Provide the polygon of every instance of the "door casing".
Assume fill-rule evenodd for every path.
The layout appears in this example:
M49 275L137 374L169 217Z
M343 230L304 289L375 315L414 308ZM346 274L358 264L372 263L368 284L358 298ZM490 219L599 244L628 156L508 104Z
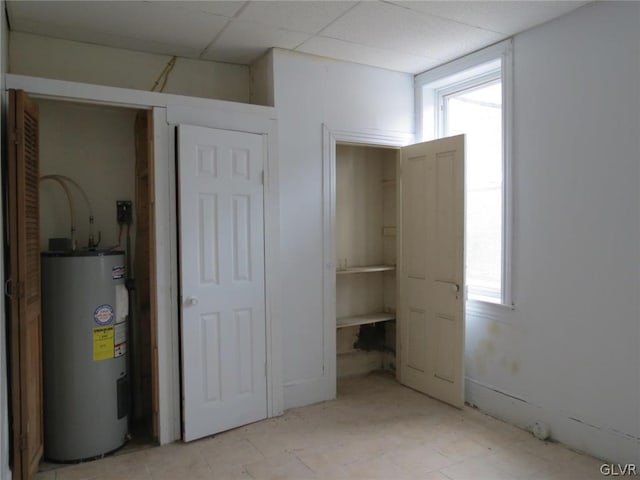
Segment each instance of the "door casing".
M397 149L396 169L400 166L400 148L414 143L414 134L386 133L362 131L358 132L354 131L332 130L324 123L322 127L323 143L323 215L324 237L323 262L324 267L323 278L324 297L323 302L324 338L324 362L326 382L326 398L336 398L337 393L336 348L336 301L335 228L336 208L335 204L336 192L336 143L348 143L371 147L391 147ZM401 356L401 335L398 335L396 341L396 357ZM402 381L400 374L401 368L396 371L397 380Z
M336 303L335 299L336 285L335 245L336 191L336 143L348 143L373 147L390 147L398 149L398 164L400 148L413 142L414 135L397 133L383 134L376 132L359 132L336 130L332 130L324 123L322 127L323 143L323 213L324 238L323 259L324 270L323 275L324 298L323 303L324 363L326 398L336 398L337 393L336 346Z
M180 286L183 436L183 441L190 441L261 420L267 416L266 367L266 339L264 265L264 192L262 174L266 154L263 136L249 133L184 125L178 126L178 206L180 214Z

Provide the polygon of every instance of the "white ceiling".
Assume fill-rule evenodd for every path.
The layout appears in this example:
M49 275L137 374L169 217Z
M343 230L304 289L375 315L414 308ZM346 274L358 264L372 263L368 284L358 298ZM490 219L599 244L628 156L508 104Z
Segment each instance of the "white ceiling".
M582 1L358 1L41 1L7 1L10 30L134 50L240 64L250 64L272 46L405 72L418 73L537 25L568 12L588 2Z

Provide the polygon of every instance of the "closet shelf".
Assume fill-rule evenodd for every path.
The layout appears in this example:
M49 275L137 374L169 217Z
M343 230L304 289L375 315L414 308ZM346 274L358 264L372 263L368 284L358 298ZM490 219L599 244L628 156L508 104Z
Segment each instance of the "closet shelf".
M336 271L336 275L342 275L362 273L382 272L387 271L393 271L397 268L393 265L371 265L369 266L365 266L349 267L345 269Z
M383 321L395 320L396 316L395 313L385 312L378 313L374 313L363 315L353 316L338 318L337 317L336 324L337 329L346 327L353 326L376 323Z

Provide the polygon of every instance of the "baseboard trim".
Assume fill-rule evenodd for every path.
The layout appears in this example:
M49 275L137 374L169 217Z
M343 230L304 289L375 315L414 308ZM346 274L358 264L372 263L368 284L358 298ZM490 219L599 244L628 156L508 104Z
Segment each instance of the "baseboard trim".
M285 410L304 406L328 400L332 400L336 398L336 394L335 379L329 379L327 375L318 377L288 382L283 385L283 398Z
M466 401L480 410L492 416L529 430L537 422L543 422L549 425L552 439L566 445L571 448L611 463L625 464L630 463L640 464L640 439L616 430L596 426L562 412L551 411L539 406L530 403L526 400L472 379L466 378L465 383L466 395Z

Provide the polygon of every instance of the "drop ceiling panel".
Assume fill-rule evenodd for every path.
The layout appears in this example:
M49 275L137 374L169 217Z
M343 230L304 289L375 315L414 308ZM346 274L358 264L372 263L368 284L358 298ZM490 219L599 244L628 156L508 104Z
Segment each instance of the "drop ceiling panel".
M368 65L402 72L417 73L427 70L440 64L440 60L426 58L368 46L325 37L313 37L295 50L302 52L340 60Z
M156 3L173 4L178 8L184 8L196 11L219 15L231 18L248 2L236 0L237 1L199 1L182 0L178 1L172 1L154 2Z
M309 38L309 34L281 29L264 25L260 26L254 22L237 20L232 22L207 50L202 56L203 59L245 64L249 64L265 53L269 48L274 47L289 49L293 49Z
M322 36L375 47L389 49L423 57L447 60L503 39L504 35L464 24L420 13L395 5L384 3L375 3L365 2L359 4L323 31Z
M536 1L514 2L479 1L417 1L389 0L339 1L305 0L283 1L195 1L191 0L115 1L94 0L64 1L29 1L7 0L6 5L11 30L134 50L243 64L249 64L271 47L283 48L406 72L419 72L478 49L563 14L588 2L580 1Z
M472 26L511 35L547 21L570 11L586 3L575 1L520 1L516 2L498 1L396 1L392 3L415 11L453 20Z
M230 21L225 17L177 7L172 3L157 2L161 5L144 2L112 2L94 1L89 5L79 2L48 2L10 2L11 28L15 30L60 38L151 52L196 57L223 28Z
M251 21L284 29L315 34L327 25L354 6L358 2L318 1L305 1L301 2L283 1L251 1L238 17L241 20Z

